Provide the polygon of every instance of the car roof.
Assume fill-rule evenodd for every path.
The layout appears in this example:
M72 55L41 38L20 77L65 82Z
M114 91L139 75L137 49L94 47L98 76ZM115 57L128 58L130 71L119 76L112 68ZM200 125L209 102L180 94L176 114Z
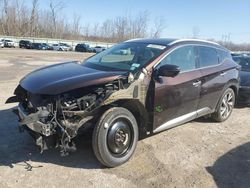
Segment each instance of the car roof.
M160 45L170 46L176 44L189 44L187 43L206 45L212 46L226 50L228 50L217 43L209 41L197 39L182 39L164 38L159 38L157 39L134 39L126 41L124 42L135 42L144 43Z

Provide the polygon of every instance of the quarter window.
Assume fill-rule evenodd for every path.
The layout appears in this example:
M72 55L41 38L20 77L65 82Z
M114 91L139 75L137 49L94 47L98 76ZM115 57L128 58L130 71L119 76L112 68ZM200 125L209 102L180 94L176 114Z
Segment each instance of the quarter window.
M199 47L199 53L200 67L206 67L215 65L219 64L217 53L217 52L214 48L206 47Z
M194 46L186 46L177 49L172 52L166 57L163 59L159 65L160 66L167 64L175 65L179 66L181 71L183 72L184 71L194 70L196 67L196 59L195 50Z
M222 50L217 50L218 52L219 59L220 63L222 63L227 59L232 59L231 54L229 52Z

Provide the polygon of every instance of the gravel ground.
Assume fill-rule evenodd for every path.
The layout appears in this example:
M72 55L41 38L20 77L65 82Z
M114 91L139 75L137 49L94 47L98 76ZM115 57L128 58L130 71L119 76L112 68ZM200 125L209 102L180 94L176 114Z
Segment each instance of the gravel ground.
M82 136L77 142L78 151L70 155L62 158L56 150L51 150L40 154L29 135L25 132L20 134L17 128L18 124L16 116L11 111L17 104L6 105L4 103L7 98L12 95L13 91L22 77L29 72L43 66L70 60L80 60L92 55L88 54L71 52L52 52L18 49L0 49L0 188L19 187L94 187L213 187L249 187L250 183L250 125L249 121L250 113L250 108L246 107L236 108L230 118L225 123L215 123L203 119L199 119L140 141L134 155L130 161L119 167L111 169L107 169L102 167L95 158L91 146L91 135Z

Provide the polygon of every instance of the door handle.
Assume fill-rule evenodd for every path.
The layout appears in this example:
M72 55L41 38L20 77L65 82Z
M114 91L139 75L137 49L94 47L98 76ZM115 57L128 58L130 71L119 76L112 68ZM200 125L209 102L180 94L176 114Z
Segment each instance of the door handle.
M221 76L223 76L227 74L227 73L223 71L223 72L220 73Z
M194 83L193 81L193 86L198 87L201 83L201 81L195 81Z

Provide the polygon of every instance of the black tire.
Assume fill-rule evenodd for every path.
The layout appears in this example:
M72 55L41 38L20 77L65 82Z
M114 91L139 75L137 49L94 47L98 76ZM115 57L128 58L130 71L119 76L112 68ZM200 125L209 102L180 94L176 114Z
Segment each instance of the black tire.
M128 161L135 151L138 139L138 128L137 123L135 118L131 112L124 108L118 107L113 107L106 111L101 117L97 123L94 129L92 139L92 145L95 155L101 164L107 167L115 167L120 165Z
M228 88L223 94L217 106L217 107L216 111L212 114L212 118L216 121L218 122L222 122L228 119L230 116L233 110L235 103L235 94L233 90L234 89Z

